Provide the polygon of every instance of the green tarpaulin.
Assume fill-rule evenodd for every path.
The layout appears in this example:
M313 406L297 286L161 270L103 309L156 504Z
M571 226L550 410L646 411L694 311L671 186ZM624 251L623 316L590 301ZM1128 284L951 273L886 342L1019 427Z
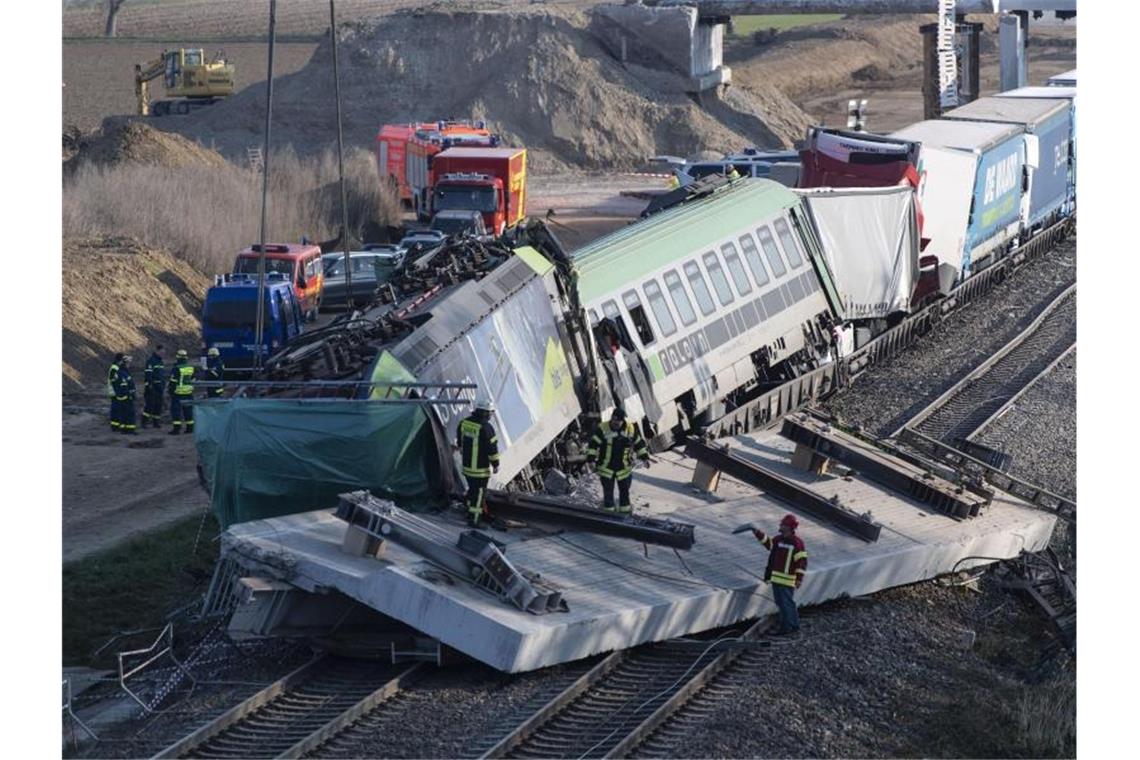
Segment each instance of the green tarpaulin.
M194 404L197 453L212 495L212 507L223 528L236 523L335 506L338 493L364 488L404 505L429 502L445 495L452 477L443 471L446 453L438 449L427 407L408 403L385 403L369 400L235 399Z

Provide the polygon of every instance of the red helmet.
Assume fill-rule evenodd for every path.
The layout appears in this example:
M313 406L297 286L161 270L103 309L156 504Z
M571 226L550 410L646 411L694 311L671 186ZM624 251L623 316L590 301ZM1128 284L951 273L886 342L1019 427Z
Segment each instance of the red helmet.
M793 530L797 529L799 525L797 518L793 514L788 514L783 517L780 523L781 526L787 526Z

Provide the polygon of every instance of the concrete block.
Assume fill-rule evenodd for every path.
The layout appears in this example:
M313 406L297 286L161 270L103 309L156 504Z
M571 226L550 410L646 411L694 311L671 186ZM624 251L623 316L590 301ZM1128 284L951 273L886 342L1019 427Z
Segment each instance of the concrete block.
M688 88L690 92L694 92L701 93L713 90L720 92L731 84L731 69L726 66L720 66L710 72L697 76L691 77L688 84Z
M383 547L383 542L357 527L351 525L347 527L341 548L344 553L354 556L366 556L375 557L379 555Z
M703 462L697 462L692 477L692 485L703 492L710 493L714 493L717 489L719 485L721 472L710 465Z
M828 458L820 455L807 446L797 443L790 462L794 468L820 475L826 475L831 469L832 461Z

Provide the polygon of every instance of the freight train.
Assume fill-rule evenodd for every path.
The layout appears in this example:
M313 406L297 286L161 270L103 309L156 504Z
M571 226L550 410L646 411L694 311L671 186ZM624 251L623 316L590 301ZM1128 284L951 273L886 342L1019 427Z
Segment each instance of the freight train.
M395 377L426 383L471 383L495 400L502 461L491 486L537 487L548 469L572 470L584 461L582 441L609 411L620 406L640 424L652 447L660 450L755 394L849 353L917 307L1010 253L1047 226L1075 214L1074 89L1059 87L1002 93L886 136L813 127L801 147L798 188L763 179L710 176L674 191L645 218L572 252L565 251L550 229L535 220L518 228L511 248L462 242L425 262L407 261L404 289L269 362L271 378L351 379L355 399L374 395L376 384ZM429 414L441 471L451 467L448 444L466 407L440 404ZM351 436L353 417L339 410L330 425ZM372 442L377 458L387 456L378 442ZM283 440L281 450L304 451Z

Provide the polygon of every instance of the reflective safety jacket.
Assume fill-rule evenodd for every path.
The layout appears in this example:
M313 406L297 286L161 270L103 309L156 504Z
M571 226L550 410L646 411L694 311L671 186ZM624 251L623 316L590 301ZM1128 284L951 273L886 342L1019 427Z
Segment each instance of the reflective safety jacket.
M588 459L595 462L599 476L606 478L626 479L632 475L632 460L635 455L643 460L647 461L649 456L647 445L638 427L634 423L626 421L620 430L615 431L611 429L608 423L598 427L591 438L586 452Z
M220 357L209 360L206 376L208 381L213 382L223 382L225 367ZM223 396L223 388L219 387L207 388L206 397L219 397Z
M462 469L464 477L490 477L493 465L497 465L500 460L495 430L489 420L480 415L472 414L461 422L458 429L457 444L461 451Z
M160 391L163 388L165 379L165 369L163 360L157 353L153 353L147 360L144 372L144 385L146 389L151 390L156 389Z
M133 380L127 367L117 367L115 377L112 382L112 386L114 397L116 401L127 401L135 398L136 389Z
M193 393L194 367L182 360L172 368L168 385L171 395L182 397L191 397Z
M119 365L114 361L109 368L107 380L107 395L112 398L116 395L114 387L119 370Z
M779 535L768 537L761 531L754 531L756 537L764 547L770 551L764 579L774 584L794 587L798 586L807 567L807 554L803 541L795 534L788 540Z

